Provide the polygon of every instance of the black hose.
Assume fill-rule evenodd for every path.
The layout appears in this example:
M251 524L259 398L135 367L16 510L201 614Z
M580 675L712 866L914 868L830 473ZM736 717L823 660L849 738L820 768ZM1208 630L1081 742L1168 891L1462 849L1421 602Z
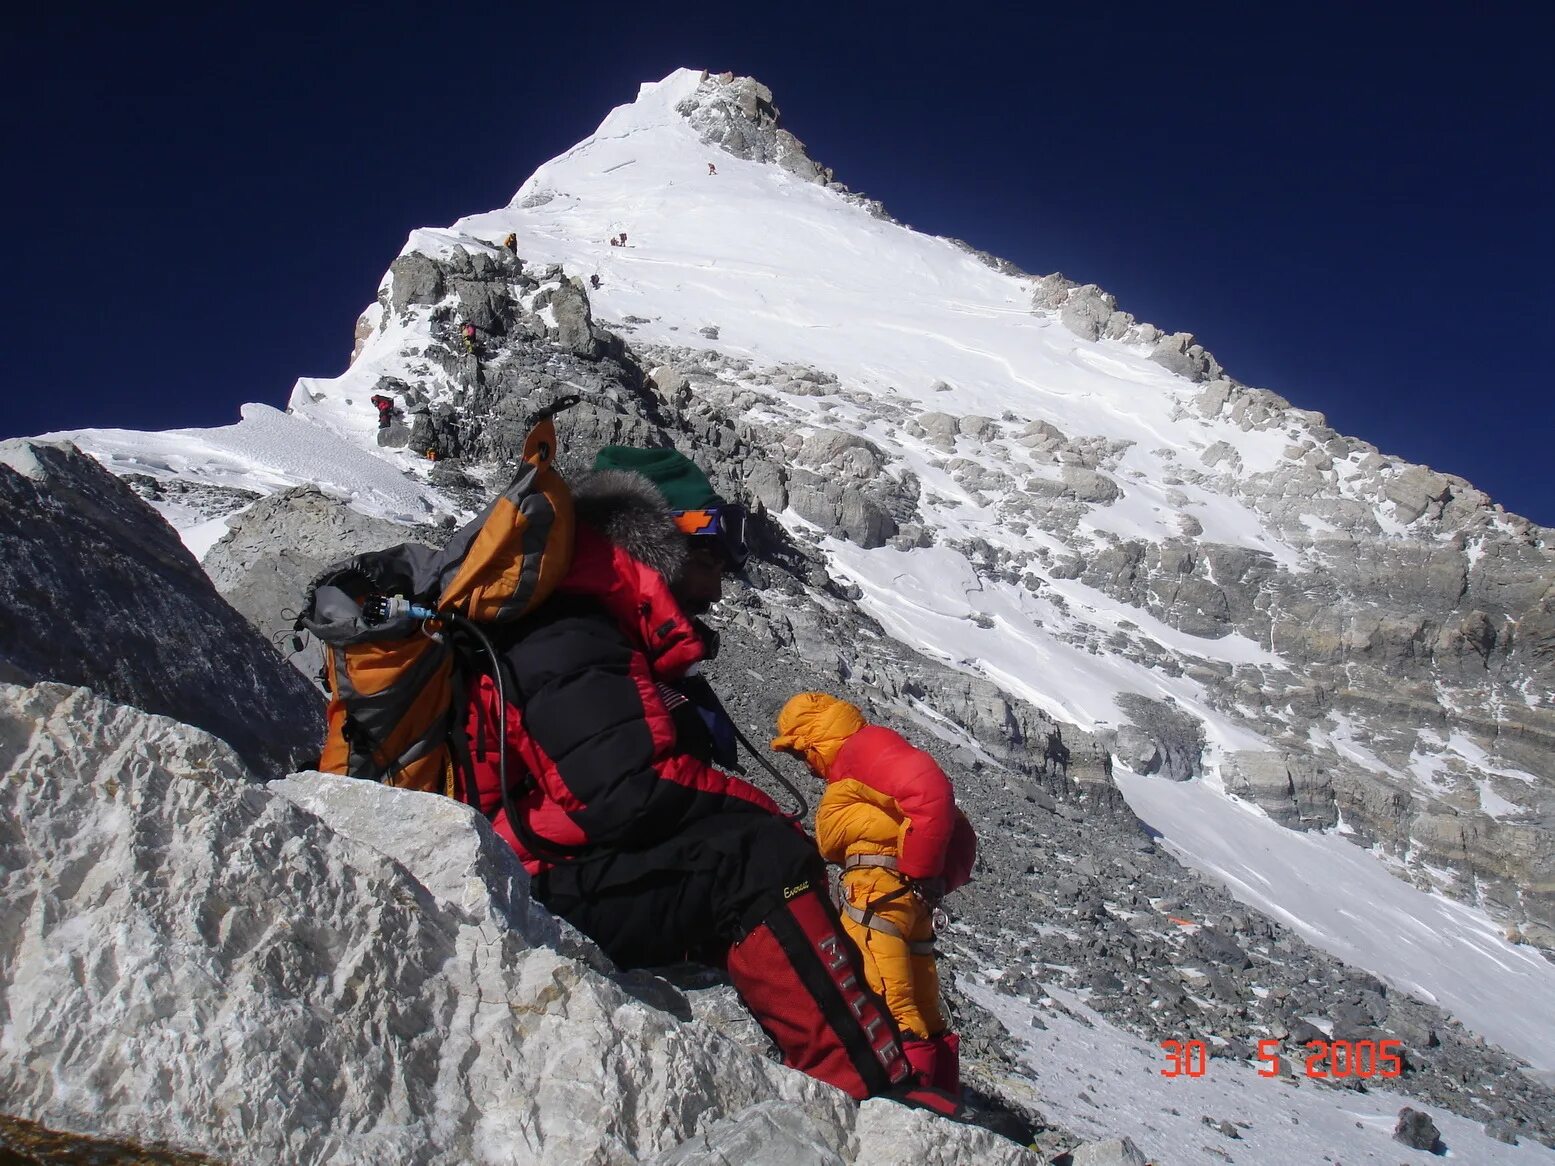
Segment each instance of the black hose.
M808 818L809 812L808 804L802 793L779 772L756 747L748 740L711 686L703 679L703 688L713 703L714 710L723 716L733 730L738 741L763 768L794 797L800 808L798 812L790 817L801 821Z
M473 635L479 642L491 661L493 681L497 691L499 711L499 734L497 744L499 780L504 813L516 839L518 828L518 817L512 802L507 780L507 707L504 676L498 655L490 639L476 623L454 611L440 612L440 618Z
M799 812L792 816L797 820L802 821L808 818L809 810L807 802L802 793L781 774L756 748L745 736L731 717L729 719L738 740L759 764L793 796L799 805ZM725 710L724 716L729 716Z

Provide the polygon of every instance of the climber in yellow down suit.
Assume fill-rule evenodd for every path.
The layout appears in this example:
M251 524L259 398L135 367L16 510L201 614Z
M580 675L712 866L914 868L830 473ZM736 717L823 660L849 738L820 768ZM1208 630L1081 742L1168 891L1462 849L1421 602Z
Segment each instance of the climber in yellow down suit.
M933 909L939 898L969 881L975 856L975 835L969 822L956 806L951 782L932 757L887 727L868 724L853 704L823 693L809 692L793 696L780 712L772 748L801 756L827 786L816 812L816 837L822 857L842 867L843 924L862 953L869 986L883 997L902 1032L904 1051L922 1083L959 1095L959 1038L949 1030L940 1004L938 976L933 949Z

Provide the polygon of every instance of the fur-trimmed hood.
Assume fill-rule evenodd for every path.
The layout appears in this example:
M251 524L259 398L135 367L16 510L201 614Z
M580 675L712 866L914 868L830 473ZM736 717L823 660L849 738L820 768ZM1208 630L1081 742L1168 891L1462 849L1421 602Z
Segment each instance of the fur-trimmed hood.
M686 539L675 524L664 496L650 479L635 472L614 469L584 472L571 478L576 517L597 531L610 542L657 572L667 581L677 578L687 558Z

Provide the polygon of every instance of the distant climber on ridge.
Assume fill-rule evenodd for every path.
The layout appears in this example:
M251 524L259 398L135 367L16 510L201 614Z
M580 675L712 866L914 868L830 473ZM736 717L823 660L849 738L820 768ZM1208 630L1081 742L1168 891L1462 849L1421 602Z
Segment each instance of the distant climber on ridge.
M712 162L708 162L708 172L709 176L718 174L717 173L716 167Z
M466 351L472 354L476 354L476 347L477 331L474 324L466 322L461 329L461 333Z
M395 409L395 403L392 398L379 394L374 394L371 398L371 402L378 411L378 426L379 430L388 429L392 425Z
M516 256L517 252L517 242L516 233L511 232L502 240L502 246L511 253Z
M591 288L597 290L601 285L600 276L596 273L590 276L589 280Z
M934 956L934 908L943 896L969 882L977 848L973 828L956 805L950 781L930 755L914 747L892 729L868 724L853 704L817 691L791 697L779 714L773 748L800 756L828 785L816 811L816 838L823 859L842 867L843 923L862 953L869 987L883 996L903 1035L903 1050L920 1083L956 1096L960 1094L959 1035L950 1031L940 1003L939 979Z

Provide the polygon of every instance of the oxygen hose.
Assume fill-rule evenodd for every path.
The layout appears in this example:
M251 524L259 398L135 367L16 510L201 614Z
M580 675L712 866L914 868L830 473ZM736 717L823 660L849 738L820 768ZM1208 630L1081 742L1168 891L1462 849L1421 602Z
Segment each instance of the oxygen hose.
M504 813L516 839L518 828L518 819L512 802L507 780L507 707L504 675L494 645L477 623L452 610L442 612L396 597L376 595L368 597L362 604L363 620L375 626L400 617L416 618L423 621L438 620L471 634L480 643L491 663L491 675L496 688L499 714L498 759L499 782ZM477 800L470 803L478 809Z
M801 822L808 818L809 812L808 804L802 793L779 772L756 748L730 718L736 737L757 762L794 797L800 807L798 812L794 817Z

